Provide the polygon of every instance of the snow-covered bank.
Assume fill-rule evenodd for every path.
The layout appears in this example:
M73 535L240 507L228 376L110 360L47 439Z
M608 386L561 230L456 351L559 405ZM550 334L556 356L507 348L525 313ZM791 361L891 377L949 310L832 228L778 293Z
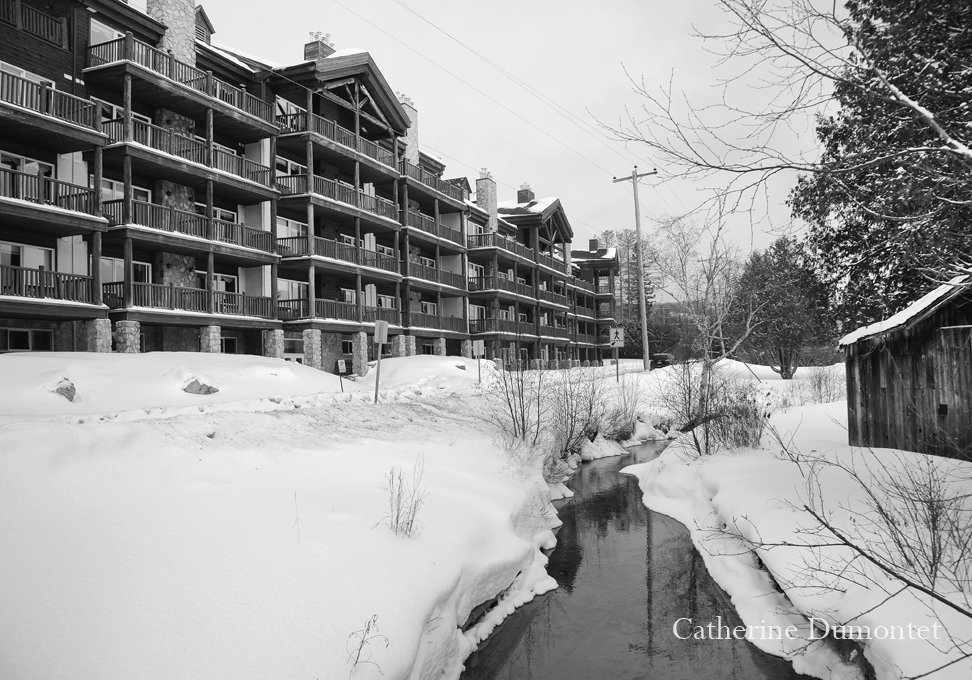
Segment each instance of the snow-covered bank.
M780 454L780 446L765 436L762 450L727 451L699 458L678 440L655 461L624 470L638 477L647 507L675 518L687 526L710 574L728 594L745 624L756 627L746 638L767 652L790 658L797 671L823 678L860 678L864 671L846 646L840 654L832 644L815 640L835 625L859 625L870 639L861 640L865 657L880 680L919 676L958 658L954 641L972 639L972 622L911 589L898 593L902 585L835 543L803 508L804 504L826 509L828 519L853 536L869 536L868 523L875 519L868 502L869 489L881 489L880 477L892 478L910 465L927 462L918 454L880 450L873 453L856 451L847 446L845 402L792 406L770 419L791 452L805 454L796 460ZM968 488L972 465L937 458L932 464L948 478ZM927 676L941 680L969 678L972 662L968 658ZM793 625L793 640L765 634L768 627L785 630ZM856 469L864 483L853 480L847 469ZM816 476L807 474L816 459ZM809 628L812 616L817 630ZM849 636L861 638L858 630Z
M556 521L540 471L513 467L481 421L475 362L435 356L382 363L382 403L372 406L369 380L341 385L335 377L297 365L251 357L157 353L145 355L0 355L0 372L9 377L0 393L0 626L0 677L108 680L136 675L143 680L192 677L421 679L457 676L464 657L513 607L556 585L543 570ZM411 482L415 468L422 499L415 536L397 536L388 528L388 473L398 467ZM461 632L472 609L503 592L500 602L478 625ZM190 394L182 390L193 377L220 390L209 394ZM74 402L53 391L65 376L77 388ZM361 650L356 668L348 659Z

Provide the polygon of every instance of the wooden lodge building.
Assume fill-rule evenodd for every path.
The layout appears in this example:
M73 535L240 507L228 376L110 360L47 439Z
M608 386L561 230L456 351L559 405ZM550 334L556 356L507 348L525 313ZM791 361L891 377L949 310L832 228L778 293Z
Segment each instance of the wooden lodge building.
M961 276L938 288L887 320L859 329L840 340L845 352L847 379L849 440L855 446L894 448L953 457L972 458L972 276Z
M611 251L570 251L573 232L559 199L538 199L525 187L515 202L497 203L496 184L485 171L473 188L465 177L446 179L446 165L420 149L415 105L396 96L368 52L336 49L318 38L303 46L303 60L283 68L213 43L214 24L192 0L0 0L0 352L57 350L137 352L162 350L246 353L294 359L332 372L341 358L361 374L373 349L365 336L379 319L389 322L391 354L470 354L472 339L485 339L488 357L553 362L600 360L613 316L614 275L619 264Z

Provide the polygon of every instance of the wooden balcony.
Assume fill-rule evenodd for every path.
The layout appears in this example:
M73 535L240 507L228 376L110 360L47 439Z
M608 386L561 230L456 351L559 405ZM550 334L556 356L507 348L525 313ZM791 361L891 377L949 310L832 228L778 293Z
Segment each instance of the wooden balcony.
M195 313L253 317L272 320L276 318L272 298L194 288L135 282L132 285L132 306L153 309L178 310ZM125 308L124 299L124 283L120 282L103 283L104 300L110 309Z
M410 327L428 328L461 333L466 333L466 323L465 319L458 317L441 316L437 315L418 312L409 313Z
M277 252L284 257L303 257L316 256L387 271L395 274L399 274L399 264L397 258L372 251L363 249L359 250L352 245L330 239L316 237L288 237L277 239Z
M520 322L507 319L488 318L486 319L471 319L469 323L470 329L470 334L504 333L520 335L528 335L535 336L535 328L533 322Z
M235 176L266 188L272 188L270 168L243 157L215 148L210 149L205 142L143 121L132 119L131 124L131 139L125 139L125 121L120 119L104 122L104 129L111 144L134 142L164 154Z
M59 236L83 234L96 230L103 231L108 223L97 215L97 202L93 189L61 181L39 174L31 174L0 167L0 215L20 227L36 228Z
M6 72L0 72L0 110L2 114L6 133L27 145L50 149L63 153L89 149L94 146L104 145L107 137L101 132L100 119L97 107L92 102L49 87L47 83L39 84Z
M590 293L594 293L595 288L593 283L582 279L572 278L568 280L568 285L572 286L579 289L586 291Z
M197 119L204 117L206 109L211 109L225 129L246 142L272 135L278 130L273 110L273 105L239 87L216 78L208 71L204 71L177 59L170 53L137 40L129 33L125 37L88 47L88 66L84 71L86 80L120 89L121 75L127 72L137 76L138 83L133 83L134 95L141 101L178 110Z
M279 318L286 321L318 319L325 321L332 321L362 323L374 323L376 319L386 320L390 325L401 326L400 310L391 308L364 306L359 308L357 304L333 300L315 299L315 313L312 318L309 311L309 300L305 299L278 300Z
M320 196L331 201L391 220L398 224L399 218L398 207L391 201L381 197L370 195L356 189L350 185L315 175L302 174L298 175L280 176L276 178L277 186L283 197L289 196L310 194Z
M533 249L514 240L501 236L497 233L488 233L470 235L467 239L467 246L469 249L484 248L495 248L518 256L531 262L534 262L534 253Z
M466 290L466 284L465 277L461 275L434 267L429 266L413 260L409 262L409 276L418 278L427 281L439 283L463 290Z
M208 219L203 215L137 200L132 200L131 218L128 223L162 231L175 233L261 251L267 253L275 253L274 237L272 233L217 219ZM123 200L106 201L102 207L111 225L125 225Z
M332 142L350 151L356 151L390 169L397 175L398 173L393 152L368 139L357 137L354 132L343 127L332 121L312 113L308 116L305 110L297 113L278 115L276 119L278 124L281 128L281 134L310 132Z
M62 273L41 268L35 269L5 265L0 265L0 295L87 303L93 303L92 286L92 277L88 276Z
M566 327L546 325L540 324L540 336L569 339L571 336L570 330Z
M550 290L541 289L538 291L539 295L539 299L556 305L567 306L567 297Z
M0 21L14 26L19 29L44 41L66 50L69 48L68 38L69 34L66 18L56 17L24 4L19 0L0 0Z
M406 220L406 224L421 231L440 238L445 239L457 244L462 245L464 242L461 231L436 222L434 218L423 213L414 211L409 211Z
M504 277L496 276L486 276L482 277L473 277L468 279L468 287L471 292L475 292L497 290L509 292L535 299L534 290L532 285L516 282Z
M447 182L437 177L428 171L405 160L401 160L401 174L416 181L425 186L456 201L461 203L464 199L462 190L458 187Z

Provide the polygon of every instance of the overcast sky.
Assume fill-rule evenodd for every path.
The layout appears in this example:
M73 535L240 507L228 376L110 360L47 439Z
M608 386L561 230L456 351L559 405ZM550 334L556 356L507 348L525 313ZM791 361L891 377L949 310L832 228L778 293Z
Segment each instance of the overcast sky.
M278 0L255 7L235 0L200 0L215 27L214 41L275 62L298 63L310 31L329 33L336 49L357 47L370 52L392 88L411 97L419 111L420 146L448 163L445 177L468 176L472 185L481 168L487 168L498 183L499 200L513 199L520 184L527 181L538 196L559 196L573 225L575 246L586 247L586 240L605 229L633 228L634 222L630 182L612 184L612 176L629 174L634 164L647 171L658 164L643 148L610 140L605 133L595 131L599 121L611 125L641 105L624 70L652 86L667 83L674 70L674 83L695 101L713 97L715 59L692 34L693 26L716 30L723 20L713 0L654 1L502 0L475 3L450 0ZM654 218L681 213L700 202L700 187L674 181L661 184L650 178L641 187L642 224L650 235ZM739 224L731 233L742 251L766 246L774 235ZM785 198L785 185L773 199L780 205ZM543 103L542 97L554 101L569 113ZM505 70L528 86L523 87L498 69ZM786 221L786 209L779 209L777 222ZM474 52L496 63L496 69Z

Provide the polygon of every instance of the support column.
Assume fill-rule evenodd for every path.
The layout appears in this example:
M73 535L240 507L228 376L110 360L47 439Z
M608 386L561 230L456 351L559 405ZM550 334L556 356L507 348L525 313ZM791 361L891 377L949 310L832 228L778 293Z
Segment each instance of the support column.
M129 236L124 238L123 247L124 268L123 281L123 305L126 309L133 305L133 245L131 237Z
M407 351L407 340L405 335L396 335L392 337L391 348L391 355L394 357L403 357L408 356Z
M206 155L207 165L210 167L214 167L214 137L213 114L212 108L207 108L206 111L205 129L206 135Z
M465 358L472 358L472 340L465 339L461 341L461 356Z
M352 334L352 369L355 374L359 376L364 376L368 371L368 338L365 332L361 331Z
M106 318L102 319L93 319L85 322L86 351L91 352L95 352L106 353L111 351L112 332L111 331L111 323L109 319Z
M132 76L129 72L124 75L123 94L123 137L126 142L133 141L132 99Z
M322 334L320 330L314 329L305 329L302 334L303 338L303 350L304 354L303 361L304 365L320 370L322 370Z
M99 231L95 231L92 236L91 243L91 256L90 273L92 277L92 293L91 297L93 304L103 304L103 285L101 273L100 262L102 254L102 233Z
M207 271L206 280L207 302L207 311L211 314L213 313L215 308L214 291L214 254L210 251L207 255Z
M308 265L308 318L316 318L316 270L313 264Z
M263 356L273 358L280 359L284 359L284 331L280 329L272 329L263 332Z
M200 352L207 353L221 353L221 327L217 325L208 325L200 328L199 334L200 344Z
M133 208L132 204L133 198L132 175L132 160L130 156L126 154L123 158L123 197L122 220L124 224L131 224L133 220Z
M434 355L439 356L446 356L447 349L446 338L441 337L433 339L433 351Z
M123 320L115 323L114 339L117 353L139 353L140 349L140 324L136 321L132 321Z
M355 298L357 315L357 319L359 322L364 320L363 311L363 301L364 295L361 272L358 272L355 277Z

